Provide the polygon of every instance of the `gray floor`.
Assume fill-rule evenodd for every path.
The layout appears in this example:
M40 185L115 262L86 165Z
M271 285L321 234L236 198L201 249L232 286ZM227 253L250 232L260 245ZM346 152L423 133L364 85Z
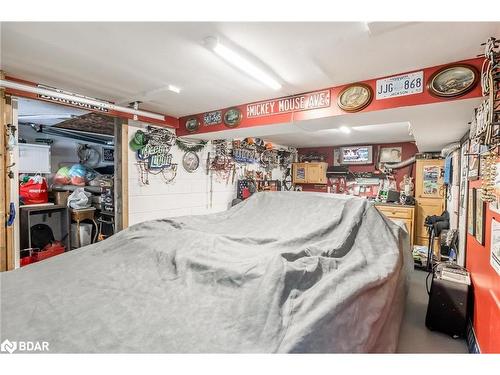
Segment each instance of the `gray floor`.
M465 340L461 339L453 339L446 335L436 332L429 331L425 326L425 317L427 306L428 297L425 286L425 280L427 273L420 270L414 270L410 276L410 284L409 293L407 298L405 314L402 324L397 352L400 353L468 353Z

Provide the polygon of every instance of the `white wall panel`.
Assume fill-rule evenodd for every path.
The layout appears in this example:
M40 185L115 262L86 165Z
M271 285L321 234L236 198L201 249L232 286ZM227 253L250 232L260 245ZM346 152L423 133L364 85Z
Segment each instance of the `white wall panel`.
M173 161L178 164L177 175L173 183L166 184L160 175L149 175L149 185L142 185L139 181L139 174L134 153L129 149L130 154L128 160L129 166L129 224L132 225L144 221L186 215L197 215L223 211L229 208L231 201L236 195L236 189L235 184L218 182L213 178L212 204L210 207L210 180L205 171L205 165L208 149L212 150L211 145L207 145L203 151L199 154L201 166L193 173L186 172L181 165L184 153L176 146L172 147ZM145 128L145 125L137 122L129 121L129 141L138 129Z

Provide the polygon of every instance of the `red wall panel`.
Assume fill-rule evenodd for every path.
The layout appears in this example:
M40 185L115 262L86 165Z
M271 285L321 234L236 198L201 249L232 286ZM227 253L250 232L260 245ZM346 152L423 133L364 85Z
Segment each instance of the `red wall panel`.
M467 234L466 253L466 267L471 272L474 294L473 319L474 330L482 353L500 353L500 277L490 265L491 224L493 219L500 222L500 214L494 212L486 208L484 247L479 243L474 236ZM478 181L470 181L470 188L480 188L482 182Z
M402 147L402 160L405 160L415 155L418 151L417 146L412 142L405 142L403 143L399 143L379 144L373 145L373 164L365 165L353 165L349 166L349 170L354 173L359 172L374 172L378 158L378 154L379 148L388 147ZM334 146L330 146L328 147L300 148L298 150L299 155L304 155L312 152L316 152L325 156L325 161L331 166L333 166ZM410 174L410 166L409 166L396 170L394 174L398 188L399 188L399 184L402 180L405 174ZM411 175L415 177L415 164L413 164L411 168Z
M247 118L247 105L261 102L243 104L234 106L242 111L242 119L237 128L246 128L276 124L285 123L289 123L293 127L293 122L298 121L322 118L350 114L337 107L337 101L339 93L350 84L346 84L341 86L319 89L322 90L330 89L330 106L325 108L306 110L299 110L292 112L269 115L265 115L260 117ZM430 67L392 75L392 76L423 70L424 79L425 85L422 93L378 100L374 98L370 104L359 112L368 112L401 107L429 104L447 101L459 100L478 97L482 97L481 85L477 84L473 90L459 97L451 98L446 98L433 96L427 89L427 84L429 79L434 73L448 64L444 64L438 66ZM180 118L177 133L180 137L191 134L185 128L186 121L190 118L195 117L199 120L201 125L195 134L214 132L229 129L222 123L217 125L207 126L203 126L203 113L199 113ZM475 67L480 71L484 58L474 58L457 62L471 65ZM376 85L376 81L385 77L377 77L379 78L363 81L363 83L371 87L375 97ZM220 109L224 113L228 108Z

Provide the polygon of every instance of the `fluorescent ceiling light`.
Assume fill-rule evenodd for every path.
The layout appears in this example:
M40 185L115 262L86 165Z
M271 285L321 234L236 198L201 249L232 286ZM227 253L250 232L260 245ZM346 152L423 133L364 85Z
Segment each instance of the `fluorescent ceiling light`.
M173 92L179 94L181 90L177 87L173 85L169 84L168 86L168 90Z
M345 126L342 126L338 129L343 133L347 134L351 133L351 129L349 127Z
M212 49L217 54L231 64L262 83L275 90L279 90L282 86L279 82L270 75L242 56L219 42L216 38L210 37L205 40L208 47Z

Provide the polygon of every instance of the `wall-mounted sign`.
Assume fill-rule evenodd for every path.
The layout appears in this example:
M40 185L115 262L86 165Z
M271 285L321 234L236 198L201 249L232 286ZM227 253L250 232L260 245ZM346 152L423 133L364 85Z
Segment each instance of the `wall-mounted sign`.
M148 143L145 147L137 151L137 155L138 159L143 160L148 160L150 169L158 169L167 166L171 165L172 155L168 153L170 152L170 147L166 145L153 145Z
M198 130L200 124L199 120L195 117L194 117L186 120L185 127L188 132L194 132L197 130Z
M323 90L309 93L285 98L250 104L246 105L247 118L252 118L272 115L297 111L302 111L322 108L329 107L331 99L330 90Z
M423 71L417 71L419 72L410 73L391 77L377 80L376 83L376 98L377 100L422 93L424 84L423 79Z
M222 111L218 110L216 111L208 112L203 114L204 124L206 126L217 125L222 123Z
M182 164L184 168L188 173L192 173L198 169L200 162L198 155L194 152L189 151L184 154L182 161Z
M68 105L79 108L84 109L103 112L108 112L108 109L101 106L91 105L87 103L83 103L78 101L79 100L74 100L64 99L48 95L38 94L38 98L47 101L64 104L64 105ZM43 85L39 84L37 87L58 92L59 93L75 96L80 98L85 99L104 102L104 100L98 99L77 94L67 91L48 86Z
M224 115L224 124L229 127L235 127L239 125L242 119L242 115L241 111L237 108L230 108L232 109L228 109Z
M103 161L109 163L115 162L114 161L114 149L110 148L104 148L102 149Z
M430 77L428 84L429 91L432 95L442 97L454 97L466 94L468 92L474 88L479 79L479 73L474 66L463 64L455 64L443 68L439 70Z
M337 104L342 110L349 112L356 112L361 110L370 104L372 97L372 89L368 85L362 84L354 84L345 88L340 92L338 97Z

